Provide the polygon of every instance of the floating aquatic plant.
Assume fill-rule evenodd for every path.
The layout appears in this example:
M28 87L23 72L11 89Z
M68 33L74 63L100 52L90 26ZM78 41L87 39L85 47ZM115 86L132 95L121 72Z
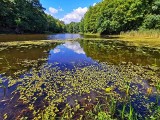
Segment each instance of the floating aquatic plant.
M32 116L28 116L24 113L20 114L20 118L31 117L27 119L35 118L36 119L63 119L92 118L96 118L96 116L102 116L99 114L105 112L106 115L113 119L116 113L117 104L120 102L125 102L127 107L123 106L121 118L126 119L126 109L128 109L127 104L132 101L133 102L132 96L135 95L140 96L138 95L143 94L143 90L146 88L143 85L143 77L138 72L142 70L137 66L133 66L132 64L124 65L112 65L104 63L100 63L99 65L92 65L84 67L79 67L82 65L77 66L73 63L74 69L66 69L62 70L58 66L59 62L54 64L40 66L38 69L33 68L32 70L25 74L20 78L14 79L10 78L9 83L10 87L18 82L20 82L19 86L18 86L16 91L21 94L18 100L29 106L28 107ZM133 113L133 109L130 105L127 119L128 118L131 118ZM144 100L142 104L145 108L146 102L145 96L141 96ZM96 106L98 103L103 106L97 110ZM94 113L89 115L91 117L87 116L87 115L92 112ZM124 97L125 94L129 97ZM94 110L95 112L91 111Z

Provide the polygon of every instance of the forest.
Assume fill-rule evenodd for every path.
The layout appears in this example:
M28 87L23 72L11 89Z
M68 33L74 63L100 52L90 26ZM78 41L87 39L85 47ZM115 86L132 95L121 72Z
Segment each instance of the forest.
M148 29L160 29L160 0L102 0L104 1L98 3L94 6L90 6L89 9L82 20L78 23L73 22L67 25L67 32L71 33L75 33L79 32L84 33L90 33L109 34L118 34L123 31L124 32L133 30Z
M50 15L48 15L44 12L45 8L44 9L39 1L40 0L0 0L0 33L46 33L51 32L55 33L64 32L64 26L65 28L64 22L54 18Z
M57 19L45 13L45 8L43 8L39 0L1 0L0 3L1 7L0 12L0 33L46 33L50 32L55 33L61 33L65 32L72 33L88 33L111 34L118 34L123 31L124 32L133 30L146 29L160 29L160 1L158 0L104 0L98 3L94 6L90 6L89 9L80 22L76 23L77 22L72 22L69 24L65 25L64 22Z

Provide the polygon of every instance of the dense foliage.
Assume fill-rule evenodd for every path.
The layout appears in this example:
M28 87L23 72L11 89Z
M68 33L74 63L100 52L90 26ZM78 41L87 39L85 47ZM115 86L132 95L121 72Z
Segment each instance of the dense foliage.
M56 33L61 32L65 32L65 27L67 32L72 33L89 33L112 34L116 34L122 31L126 31L142 29L160 29L160 0L103 0L94 6L90 6L89 9L82 20L78 23L72 22L70 24L64 25L64 22L54 18L50 15L45 14L44 9L38 0L1 0L0 3L0 33L6 32L11 33L35 33L54 32Z
M66 31L70 33L76 33L80 32L80 23L72 22L71 23L66 25Z
M0 32L4 32L23 33L43 33L47 31L54 32L63 32L64 28L64 23L56 19L49 15L45 14L44 9L40 3L39 0L0 0Z
M160 29L160 1L158 0L103 0L103 1L99 3L94 6L90 6L88 11L80 23L77 23L78 27L73 27L78 29L79 30L74 30L75 33L75 31L79 31L83 33L91 33L110 34L116 34L122 32L120 31L125 31L143 29ZM68 32L72 32L69 26L68 28ZM73 24L69 24L70 27Z

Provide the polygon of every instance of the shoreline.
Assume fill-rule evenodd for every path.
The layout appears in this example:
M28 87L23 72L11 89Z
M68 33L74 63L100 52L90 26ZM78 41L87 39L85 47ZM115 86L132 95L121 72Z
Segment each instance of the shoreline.
M78 33L81 35L84 35L84 38L80 38L74 39L73 40L117 40L121 41L128 42L129 45L133 45L138 47L142 46L147 47L157 48L160 49L160 37L152 36L153 37L146 36L142 34L138 33L140 34L134 34L134 35L129 33L127 34L128 33L123 33L119 35L101 35L97 33L98 34L86 33L82 34ZM73 41L71 40L73 39L63 40L48 40L42 39L44 40L33 40L11 41L13 40L9 41L1 41L0 43L1 43L0 45L2 46L2 43L5 44L11 43L18 44L16 43L21 44L34 44L47 43L58 42L62 42L62 43L69 40L69 41ZM0 34L0 36L6 35L4 34ZM16 34L8 34L11 35L18 35ZM88 36L90 37L87 38L87 36ZM35 35L37 35L36 33ZM46 35L45 33L44 35ZM86 38L85 37L86 34ZM41 43L38 43L39 42Z
M160 50L160 38L159 36L155 36L147 35L148 34L144 32L145 34L146 35L137 32L137 34L132 34L132 32L127 32L129 33L125 33L118 35L107 35L93 34L89 33L91 34L86 33L88 34L83 34L85 35L96 36L98 37L93 39L96 40L117 40L129 42L135 46L143 46L152 47L159 48ZM91 40L94 38L82 38L85 40Z
M129 47L131 44L131 46L142 47L148 47L153 48L160 49L160 39L156 40L157 39L139 39L133 38L131 39L127 37L115 37L117 38L113 37L108 37L110 38L94 38L94 41L95 40L98 40L96 41L101 40L106 41L110 40L114 40L112 41L116 40L124 42L128 42ZM87 38L83 38L83 40L93 40L93 39L93 38Z

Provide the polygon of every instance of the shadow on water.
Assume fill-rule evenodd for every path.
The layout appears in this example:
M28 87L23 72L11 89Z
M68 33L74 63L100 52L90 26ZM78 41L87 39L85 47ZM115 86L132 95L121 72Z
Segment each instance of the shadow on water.
M80 41L80 44L83 49L88 57L90 57L94 60L97 60L101 62L107 62L115 64L119 64L124 62L126 63L130 62L134 64L147 65L151 65L160 66L160 50L159 50L152 48L143 47L127 46L124 42L113 40L115 41L110 40L106 41L91 41L84 40Z
M42 59L45 60L48 56L48 51L49 53L50 49L54 49L58 44L59 43L54 43L54 44L46 46L38 46L34 45L23 46L11 47L5 50L1 51L0 52L0 73L7 73L9 75L13 75L15 72L20 70L23 71L23 69L30 68L36 64L38 60Z
M23 34L13 35L11 34L7 35L3 34L5 35L0 35L0 42L4 42L19 41L24 41L39 40L54 40L58 39L63 40L70 39L85 38L101 38L114 39L118 37L104 36L103 34L102 36L92 35L75 34L65 33L67 34L61 33L63 34Z
M48 34L50 35L46 34L25 34L13 35L11 34L7 35L3 34L5 35L0 35L0 42L4 42L19 41L23 41L38 40L53 40L58 39L62 40L69 39L73 39L82 38L82 35L78 34L69 34L65 33L67 34Z
M38 34L34 35L36 34L21 35L22 34L18 35L13 35L9 34L11 35L7 35L3 34L5 35L0 35L0 42L6 42L15 41L19 41L34 40L46 40L48 37L48 35L42 34Z
M100 38L111 39L115 39L120 38L118 36L114 36L104 35L87 35L83 34L85 35L82 34L83 38L94 38L92 39L96 38Z

